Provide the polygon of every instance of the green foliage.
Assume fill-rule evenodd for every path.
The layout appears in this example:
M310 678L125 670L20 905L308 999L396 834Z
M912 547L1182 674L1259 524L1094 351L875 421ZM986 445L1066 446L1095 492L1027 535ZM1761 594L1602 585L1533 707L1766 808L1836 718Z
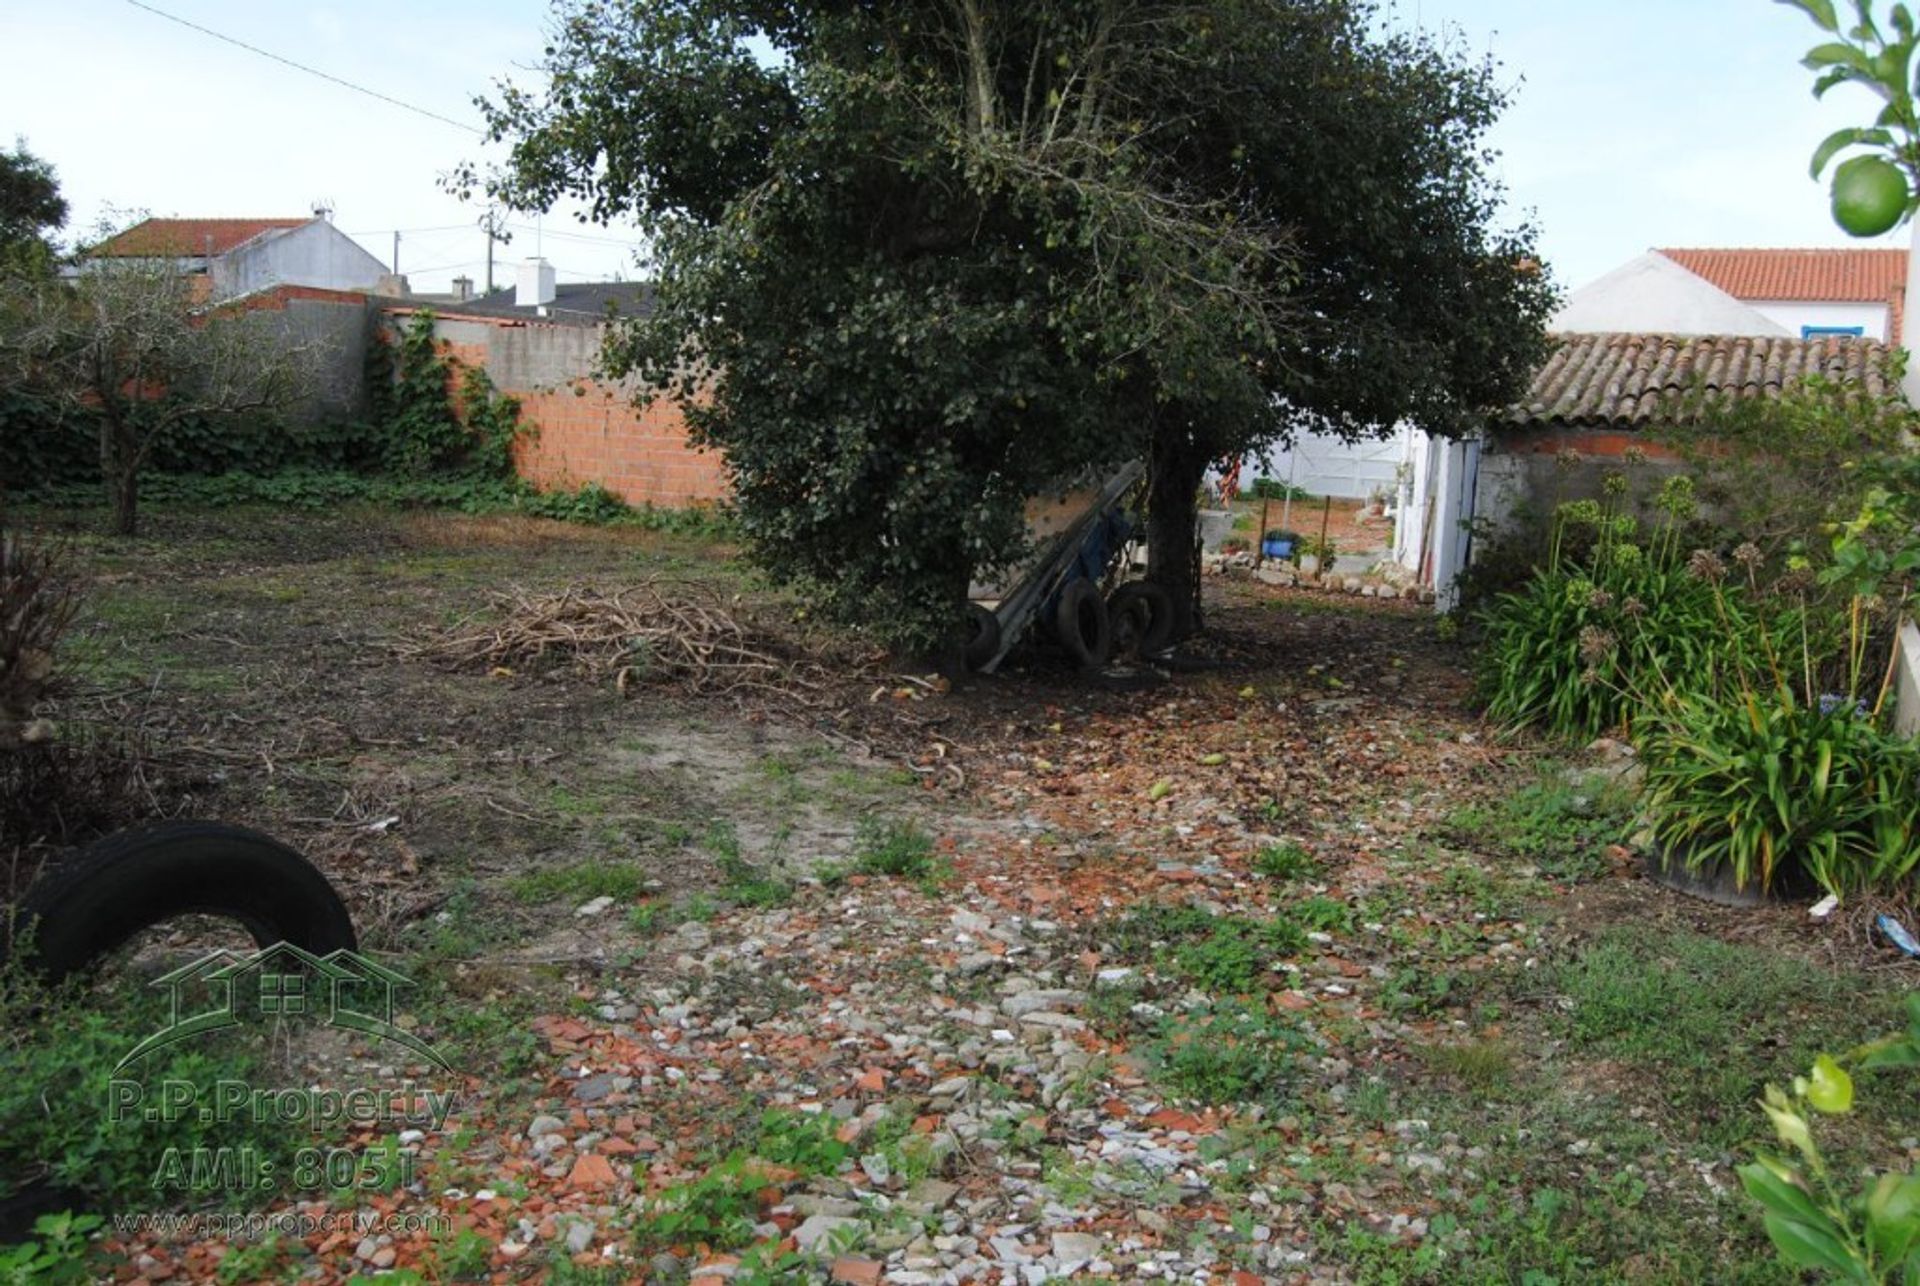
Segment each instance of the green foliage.
M1114 462L1154 451L1168 487L1151 542L1190 540L1192 495L1206 462L1298 427L1300 416L1356 437L1406 416L1445 430L1510 397L1530 373L1551 291L1532 254L1533 232L1494 230L1500 200L1479 142L1504 101L1493 69L1419 37L1383 37L1360 6L1158 5L1117 26L1078 5L1000 0L973 6L724 5L717 0L644 0L617 6L560 0L540 94L509 92L484 108L491 133L512 146L506 171L453 177L524 209L578 196L599 219L629 218L645 229L660 266L653 312L619 322L606 361L687 405L695 433L728 453L744 536L774 578L806 588L824 611L907 644L932 645L954 625L970 576L1015 562L1025 545L1024 503ZM1158 577L1182 575L1171 547L1154 557Z
M47 161L29 152L23 139L17 139L11 151L0 150L0 276L46 276L51 270L56 256L50 237L66 223L69 206L60 193L56 171Z
M484 1278L487 1274L495 1247L493 1241L478 1229L464 1228L436 1245L433 1252L439 1271L448 1278L455 1280L472 1280Z
M1769 1084L1760 1105L1781 1143L1793 1151L1786 1156L1760 1152L1754 1161L1737 1169L1744 1189L1762 1208L1765 1230L1784 1261L1798 1269L1817 1272L1826 1280L1865 1286L1896 1286L1920 1281L1920 1174L1889 1172L1865 1176L1865 1186L1853 1191L1854 1179L1830 1166L1812 1127L1821 1117L1841 1117L1855 1110L1855 1086L1846 1068L1920 1067L1920 997L1908 997L1908 1030L1859 1047L1837 1059L1823 1053L1813 1060L1809 1074L1795 1077L1788 1091Z
M1317 870L1317 864L1303 846L1293 841L1285 841L1264 847L1254 855L1251 865L1255 873L1277 881L1289 881L1308 877Z
M1166 1018L1147 1051L1156 1079L1180 1096L1206 1103L1277 1103L1291 1080L1299 1056L1310 1044L1295 1025L1254 1005L1235 1002L1216 1002L1206 1010Z
M933 837L912 820L866 818L861 821L855 844L854 866L860 873L924 881L935 877L939 870Z
M1770 889L1789 869L1803 870L1833 895L1905 887L1920 859L1920 741L1894 736L1850 697L1836 696L1809 706L1787 688L1717 696L1684 696L1642 718L1641 755L1647 773L1644 805L1657 845L1667 859L1699 871L1729 867L1739 888Z
M737 1153L689 1183L670 1187L648 1198L635 1225L633 1234L637 1249L646 1254L679 1246L705 1245L717 1252L737 1250L754 1242L759 1203L758 1194L765 1182L746 1155Z
M209 1087L217 1080L257 1081L265 1063L256 1046L232 1033L184 1043L151 1053L136 1066L116 1074L115 1065L141 1035L164 1027L167 1017L164 999L156 992L128 988L113 993L53 994L15 968L0 972L0 1139L4 1139L8 1164L0 1174L0 1195L39 1178L129 1207L154 1201L156 1168L169 1148L252 1148L282 1174L291 1173L292 1152L303 1140L268 1122L214 1123L185 1112L176 1121L148 1120L139 1112L119 1121L109 1119L110 1081L138 1081L154 1096L164 1080ZM247 1204L255 1198L248 1191L179 1191L177 1199Z
M1292 920L1280 918L1265 919L1228 915L1217 916L1198 906L1156 903L1138 908L1100 934L1119 959L1151 960L1202 989L1225 995L1246 995L1261 991L1276 962L1299 952L1306 944L1305 930Z
M1920 187L1920 120L1914 103L1916 34L1914 15L1904 2L1891 5L1885 25L1874 16L1874 0L1851 0L1852 20L1843 23L1835 0L1779 0L1805 13L1823 33L1823 41L1808 52L1801 64L1817 75L1812 92L1819 98L1843 83L1862 86L1882 101L1872 125L1845 127L1828 136L1814 151L1809 169L1816 180L1832 159L1852 148L1867 149L1861 156L1877 157L1897 167L1906 176L1909 199L1900 223L1920 209L1920 199L1910 195Z
M1303 500L1311 498L1308 492L1303 488L1285 481L1266 477L1260 477L1253 480L1247 492L1250 497L1257 500Z
M220 1286L249 1286L269 1279L287 1253L287 1249L277 1234L270 1233L256 1242L241 1244L231 1244L219 1260L215 1270L215 1277Z
M828 1112L807 1113L775 1109L762 1114L753 1152L765 1161L810 1175L834 1175L852 1155L853 1149L835 1136L840 1122Z
M607 895L622 903L640 897L646 890L650 879L643 867L632 863L590 861L561 866L545 866L515 878L509 888L515 897L525 902L547 902L563 899L588 900Z
M62 1212L38 1216L33 1227L33 1240L0 1248L0 1286L82 1286L95 1279L85 1263L88 1257L88 1235L100 1227L102 1222L98 1216Z

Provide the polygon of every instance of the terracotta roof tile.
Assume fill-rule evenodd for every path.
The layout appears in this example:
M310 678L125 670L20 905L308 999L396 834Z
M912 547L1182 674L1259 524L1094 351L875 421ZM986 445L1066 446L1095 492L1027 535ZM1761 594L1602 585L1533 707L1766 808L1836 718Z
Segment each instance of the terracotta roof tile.
M1906 249L1660 249L1660 253L1740 299L1748 301L1770 300L1882 302L1905 284L1908 256Z
M148 218L95 247L88 253L97 257L196 256L207 254L210 242L213 255L223 254L265 232L299 227L313 220L309 216L300 218L214 219L174 219Z
M1783 387L1813 374L1857 382L1873 397L1897 396L1899 386L1887 376L1888 348L1880 342L1852 337L1824 336L1807 339L1736 336L1706 337L1623 334L1564 335L1535 377L1526 398L1502 417L1511 425L1538 426L1640 428L1656 422L1688 421L1694 414L1688 395L1703 391L1739 399L1777 395Z

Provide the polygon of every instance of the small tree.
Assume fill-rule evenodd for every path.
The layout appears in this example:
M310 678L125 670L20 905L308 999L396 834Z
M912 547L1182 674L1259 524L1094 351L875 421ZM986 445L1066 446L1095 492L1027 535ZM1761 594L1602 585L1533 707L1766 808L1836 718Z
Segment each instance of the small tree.
M73 279L17 282L18 300L0 313L0 373L49 394L74 422L97 421L101 467L116 535L134 535L137 526L138 475L156 441L172 427L195 419L218 420L285 411L308 389L315 369L313 346L291 342L271 318L231 306L196 309L191 302L188 277L168 260L96 261Z

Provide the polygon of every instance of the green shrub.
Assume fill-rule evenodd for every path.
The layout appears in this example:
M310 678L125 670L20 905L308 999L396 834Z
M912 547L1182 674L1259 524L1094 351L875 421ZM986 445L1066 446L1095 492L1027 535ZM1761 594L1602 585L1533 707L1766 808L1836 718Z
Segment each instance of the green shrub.
M155 1174L170 1148L189 1156L194 1148L249 1148L280 1175L292 1174L293 1151L314 1138L245 1115L229 1124L202 1120L197 1112L184 1112L175 1120L151 1120L136 1110L120 1120L109 1119L110 1085L115 1079L143 1084L152 1103L162 1082L185 1082L205 1089L222 1080L271 1085L258 1044L235 1033L219 1034L157 1050L126 1071L115 1072L119 1060L142 1035L167 1024L166 1002L157 991L128 989L86 995L51 993L13 968L0 973L0 1140L4 1140L4 1167L0 1167L0 1197L41 1178L120 1205L151 1207L156 1197ZM160 1191L161 1199L248 1205L259 1198L252 1191L212 1189Z
M1247 491L1250 498L1265 500L1302 500L1310 498L1309 493L1303 488L1283 480L1261 477L1253 480Z
M1227 915L1217 916L1199 907L1152 904L1137 909L1103 933L1119 958L1151 961L1200 988L1220 994L1243 995L1260 991L1275 962L1298 953L1306 944L1305 930L1291 919L1264 919Z
M0 1248L0 1286L82 1286L95 1278L87 1269L88 1235L103 1223L98 1216L63 1212L39 1216L34 1223L32 1240Z
M1729 867L1739 887L1767 889L1795 866L1837 895L1904 886L1920 861L1920 742L1886 733L1875 716L1847 696L1817 697L1810 705L1788 688L1734 694L1679 695L1641 720L1640 752L1646 771L1645 811L1661 852L1695 870Z

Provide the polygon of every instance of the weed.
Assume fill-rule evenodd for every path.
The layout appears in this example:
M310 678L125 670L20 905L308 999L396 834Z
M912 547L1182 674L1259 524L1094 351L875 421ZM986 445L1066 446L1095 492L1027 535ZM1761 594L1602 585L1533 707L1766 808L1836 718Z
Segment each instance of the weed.
M441 1274L456 1281L481 1278L487 1274L494 1248L493 1242L484 1234L473 1228L464 1228L436 1246L432 1252Z
M1255 1006L1232 1002L1218 1002L1204 1011L1166 1018L1149 1052L1159 1080L1178 1095L1208 1103L1277 1102L1290 1078L1296 1056L1307 1044L1299 1029Z
M750 1168L747 1157L736 1154L688 1184L669 1187L648 1200L634 1229L635 1244L643 1253L663 1250L678 1245L706 1244L716 1251L736 1250L752 1243L759 1206L758 1193L765 1180Z
M220 1286L246 1286L269 1279L285 1254L286 1248L277 1234L270 1233L258 1241L248 1244L231 1244L216 1266L215 1277Z
M922 881L934 880L938 871L933 837L912 820L883 821L870 817L861 823L855 845L855 869L861 873Z
M1492 802L1470 805L1454 812L1444 829L1455 843L1491 849L1515 861L1530 864L1551 880L1591 879L1606 872L1605 845L1618 840L1628 829L1633 800L1623 788L1608 782L1574 784L1559 770L1550 770L1519 790Z
M1287 915L1306 929L1325 932L1349 930L1352 922L1352 909L1346 903L1324 896L1314 896L1287 907Z
M1483 1039L1459 1043L1415 1046L1414 1051L1435 1073L1456 1080L1477 1091L1487 1093L1505 1085L1513 1072L1514 1050L1505 1040Z
M1254 873L1276 881L1289 881L1305 878L1316 872L1317 864L1305 848L1292 840L1261 848L1253 857L1251 864Z
M98 1216L63 1212L38 1216L33 1226L33 1239L0 1249L0 1281L12 1286L81 1286L93 1279L86 1266L88 1251L87 1236L103 1222Z
M853 1152L850 1146L835 1137L839 1122L829 1114L771 1110L761 1116L754 1151L756 1155L769 1162L798 1171L805 1175L834 1175Z
M1202 988L1219 993L1246 994L1257 990L1276 959L1295 954L1306 945L1305 930L1287 918L1262 920L1238 916L1216 916L1199 907L1153 904L1139 908L1106 931L1121 958L1150 958Z

